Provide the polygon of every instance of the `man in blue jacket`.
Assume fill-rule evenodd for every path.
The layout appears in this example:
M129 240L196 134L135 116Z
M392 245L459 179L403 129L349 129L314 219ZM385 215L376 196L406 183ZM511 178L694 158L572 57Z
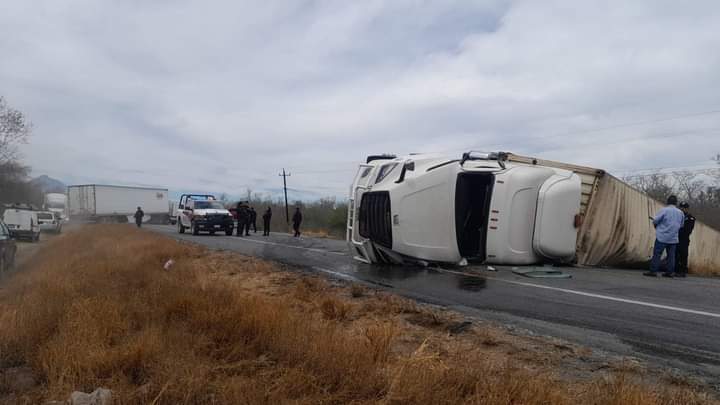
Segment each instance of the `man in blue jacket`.
M660 261L663 251L666 251L667 261L667 269L663 276L668 277L672 277L675 270L676 249L679 242L679 231L683 226L685 218L684 213L676 207L677 203L677 196L671 195L667 201L667 206L661 209L653 219L653 224L656 230L656 239L653 252L650 271L643 274L649 276L656 277L660 268Z

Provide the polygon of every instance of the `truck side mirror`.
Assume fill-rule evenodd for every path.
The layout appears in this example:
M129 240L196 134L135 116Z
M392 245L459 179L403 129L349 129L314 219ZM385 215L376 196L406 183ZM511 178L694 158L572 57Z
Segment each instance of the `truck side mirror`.
M403 182L407 171L414 171L415 169L415 162L411 161L412 162L407 162L403 164L402 170L399 179L394 183L398 184Z

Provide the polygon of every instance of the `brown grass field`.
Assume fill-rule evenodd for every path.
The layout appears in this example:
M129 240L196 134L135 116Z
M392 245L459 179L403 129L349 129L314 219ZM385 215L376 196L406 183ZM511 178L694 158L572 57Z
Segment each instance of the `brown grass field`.
M612 365L597 371L568 368L591 350L543 340L513 336L500 327L475 322L469 329L456 333L448 332L465 318L451 312L429 308L401 298L357 285L346 285L320 279L267 262L228 253L210 251L123 225L94 225L51 240L1 287L0 294L0 368L30 367L39 383L14 393L4 378L0 378L0 403L33 403L66 399L73 390L89 392L98 387L111 388L118 404L288 404L343 404L347 403L428 404L716 404L712 396L686 382L646 376L642 366ZM169 257L176 263L168 272L162 268Z

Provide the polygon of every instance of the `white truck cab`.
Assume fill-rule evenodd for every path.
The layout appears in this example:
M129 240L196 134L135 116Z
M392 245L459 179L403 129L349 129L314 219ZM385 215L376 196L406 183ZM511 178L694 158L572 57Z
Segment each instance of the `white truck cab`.
M506 161L504 153L466 153L460 160L436 155L372 156L360 168L352 186L348 219L347 239L358 260L371 263L402 263L415 261L463 264L470 261L498 264L520 265L547 262L571 262L575 256L581 197L581 178L570 170Z
M40 226L37 214L39 212L26 208L11 206L6 208L3 216L3 220L13 237L20 239L26 239L36 243L40 238Z

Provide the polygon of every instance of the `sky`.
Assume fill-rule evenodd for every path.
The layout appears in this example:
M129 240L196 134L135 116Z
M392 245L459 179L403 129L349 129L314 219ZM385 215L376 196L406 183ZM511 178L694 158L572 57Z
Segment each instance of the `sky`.
M575 0L489 1L343 1L36 0L3 2L0 14L0 93L10 105L25 112L34 125L32 139L21 150L34 175L47 174L71 184L90 183L161 186L177 191L276 195L282 186L281 169L288 169L291 198L345 197L357 166L370 153L440 152L455 157L468 150L502 150L602 168L618 175L645 173L639 169L708 167L720 149L720 3L715 0L684 2L666 0L606 1Z

